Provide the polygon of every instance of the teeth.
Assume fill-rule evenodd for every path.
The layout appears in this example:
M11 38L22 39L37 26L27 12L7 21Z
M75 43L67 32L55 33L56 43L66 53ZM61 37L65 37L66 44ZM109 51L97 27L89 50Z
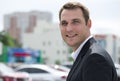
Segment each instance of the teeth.
M77 34L73 35L65 35L68 37L75 37Z
M68 37L74 37L76 35L65 35Z

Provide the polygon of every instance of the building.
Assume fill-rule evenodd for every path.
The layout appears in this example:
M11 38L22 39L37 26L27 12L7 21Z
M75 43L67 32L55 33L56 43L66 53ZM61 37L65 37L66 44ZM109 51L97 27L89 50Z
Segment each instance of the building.
M32 11L30 12L17 12L10 14L6 14L4 17L4 30L10 34L11 36L17 40L17 42L22 43L22 38L24 31L26 33L30 33L34 31L34 27L36 27L36 25L37 21L42 20L49 22L52 22L52 14L49 12L42 12L36 11Z
M120 46L119 37L115 36L117 35L109 34L96 34L94 35L98 43L104 48L108 51L114 62L119 63L120 63L120 59L119 61L120 57Z
M68 61L68 59L70 56L69 50L68 46L64 43L61 37L60 31L58 25L58 24L49 23L45 21L39 21L37 25L37 27L35 27L35 29L33 33L26 33L22 36L24 36L23 39L23 47L27 48L29 47L35 49L39 49L41 50L41 54L45 63L52 64L56 63L57 62L62 63Z

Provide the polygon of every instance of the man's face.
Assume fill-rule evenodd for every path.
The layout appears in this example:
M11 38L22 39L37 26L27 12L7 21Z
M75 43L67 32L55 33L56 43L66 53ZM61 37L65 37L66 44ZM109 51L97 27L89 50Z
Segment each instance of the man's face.
M83 14L81 10L82 9L75 9L73 10L63 10L61 14L60 26L61 34L63 39L67 44L73 48L73 50L76 50L79 46L90 34L90 31L91 23L89 19L87 23L86 24L84 17L83 18Z

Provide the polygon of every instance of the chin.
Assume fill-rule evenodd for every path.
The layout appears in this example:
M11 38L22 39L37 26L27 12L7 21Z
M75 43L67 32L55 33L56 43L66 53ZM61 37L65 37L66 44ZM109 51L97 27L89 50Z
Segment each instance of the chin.
M67 43L70 47L74 47L74 44L68 43Z

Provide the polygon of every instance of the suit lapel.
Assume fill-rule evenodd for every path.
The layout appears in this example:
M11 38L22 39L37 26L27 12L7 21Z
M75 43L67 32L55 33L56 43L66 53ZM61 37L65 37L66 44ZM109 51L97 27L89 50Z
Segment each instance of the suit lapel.
M81 65L82 58L86 55L86 53L88 50L90 46L93 42L95 42L94 38L92 38L88 40L85 44L82 49L79 53L79 54L76 59L71 69L67 78L67 81L72 81L73 78L76 78L72 75L75 73L77 72L74 72L78 70L76 70L77 68L77 67Z

